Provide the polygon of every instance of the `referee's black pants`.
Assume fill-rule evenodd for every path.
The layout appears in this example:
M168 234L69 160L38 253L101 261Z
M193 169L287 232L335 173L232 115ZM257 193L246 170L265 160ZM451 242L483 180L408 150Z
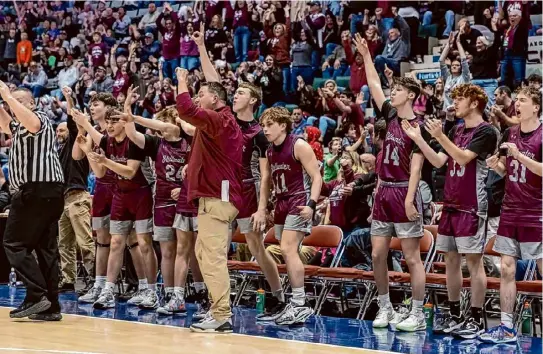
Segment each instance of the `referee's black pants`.
M51 311L60 311L60 306L58 300L59 264L59 257L57 236L58 222L64 208L63 185L58 183L37 182L26 184L13 196L4 234L4 247L9 262L16 270L26 287L26 302L37 302L42 296L46 296L51 303ZM38 261L31 252L35 251Z

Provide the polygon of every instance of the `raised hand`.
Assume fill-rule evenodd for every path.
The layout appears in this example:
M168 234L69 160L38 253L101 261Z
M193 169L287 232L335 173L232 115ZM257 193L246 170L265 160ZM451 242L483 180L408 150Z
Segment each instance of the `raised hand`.
M184 69L180 67L177 67L176 70L176 74L178 82L187 82L187 78L189 73L188 70Z
M62 88L63 97L64 96L66 100L70 99L72 97L72 93L73 93L71 88L67 86L66 86Z
M102 164L104 163L106 159L105 155L100 151L99 153L93 152L89 152L87 155L88 159L93 162L98 164Z
M369 55L369 51L368 46L366 40L359 34L361 33L356 33L353 41L358 52L362 54L362 56L364 56Z
M404 132L414 141L421 137L421 131L419 126L417 122L416 124L412 125L406 120L402 120L401 125Z
M7 85L2 81L0 81L0 95L5 101L11 94L11 92L8 85Z
M82 126L89 121L89 117L87 115L80 111L76 109L72 108L71 112L72 117L76 123L80 126Z
M384 74L387 79L390 80L393 78L393 72L385 63L385 67Z
M205 45L204 40L205 27L203 21L200 25L200 31L195 31L192 35L191 37L194 42L199 46L203 46Z
M442 123L440 120L434 119L430 119L425 123L425 127L428 132L432 137L437 138L441 137L443 134L442 127Z

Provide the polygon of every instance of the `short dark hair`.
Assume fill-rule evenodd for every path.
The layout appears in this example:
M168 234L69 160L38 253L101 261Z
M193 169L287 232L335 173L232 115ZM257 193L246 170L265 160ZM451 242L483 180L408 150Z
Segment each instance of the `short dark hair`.
M206 86L210 92L217 95L220 101L226 102L227 100L227 92L223 85L221 83L217 82L206 82L201 84L201 88L202 87Z
M387 128L386 120L385 119L381 119L377 121L376 121L374 125L374 133L375 137L381 139L379 140L384 140L386 136Z
M415 94L415 96L413 100L413 102L415 102L419 96L421 92L421 88L417 81L416 82L413 78L407 77L394 77L394 85L398 85L403 87L409 91Z
M105 106L116 107L118 105L117 101L114 96L111 93L101 92L95 95L91 98L90 103L91 104L96 101L104 103Z
M542 76L537 74L532 74L527 78L528 82L538 82L536 83L542 84Z
M512 95L511 89L507 86L501 86L497 88L497 89L499 93L504 93L509 97L513 96Z

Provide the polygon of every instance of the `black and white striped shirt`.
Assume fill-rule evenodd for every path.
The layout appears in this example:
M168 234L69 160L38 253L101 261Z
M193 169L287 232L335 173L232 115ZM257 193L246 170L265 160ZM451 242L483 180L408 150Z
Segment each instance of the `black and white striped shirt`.
M11 186L16 189L20 189L25 183L34 182L55 182L64 183L64 178L61 165L59 159L56 144L56 134L46 114L40 111L33 111L40 120L41 124L40 130L35 134L31 133L21 124L13 120L10 124L10 129L12 133L12 145L9 154L9 178Z

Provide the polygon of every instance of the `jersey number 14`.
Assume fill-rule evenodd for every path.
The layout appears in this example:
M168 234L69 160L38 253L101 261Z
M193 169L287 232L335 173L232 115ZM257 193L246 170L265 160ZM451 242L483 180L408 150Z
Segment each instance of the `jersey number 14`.
M398 148L396 145L393 149L391 154L390 151L390 144L386 146L385 156L383 161L385 164L389 164L391 159L394 166L399 166L400 162L400 160L398 152Z

